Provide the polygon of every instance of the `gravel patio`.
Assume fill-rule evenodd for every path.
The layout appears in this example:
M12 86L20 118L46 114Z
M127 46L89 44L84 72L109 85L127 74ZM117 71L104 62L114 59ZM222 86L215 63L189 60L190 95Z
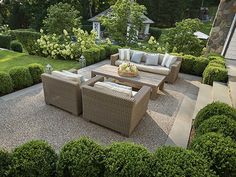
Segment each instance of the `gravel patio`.
M129 141L145 145L149 150L154 150L158 146L164 145L173 126L183 101L186 97L191 98L192 101L196 101L198 91L198 87L200 83L200 78L193 76L181 74L175 84L165 84L164 92L160 92L160 95L156 101L150 100L148 110L144 118L129 138L124 137L119 134L108 129L86 121L79 117L74 116L57 108L45 104L43 95L42 84L28 88L22 91L11 94L0 98L0 143L1 141L0 148L11 149L32 139L42 139L48 141L57 150L67 142L74 139L77 139L82 136L87 136L103 144L108 144L114 141ZM81 69L80 71L86 78L90 78L90 73L93 68L109 63L109 61L103 61L103 62Z

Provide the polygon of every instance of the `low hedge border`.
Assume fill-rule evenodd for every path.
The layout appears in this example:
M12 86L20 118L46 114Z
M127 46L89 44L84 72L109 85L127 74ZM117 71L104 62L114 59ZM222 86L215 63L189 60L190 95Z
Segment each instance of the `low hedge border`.
M127 176L144 177L160 177L164 176L168 177L177 176L189 176L204 177L202 176L216 177L215 173L210 169L211 165L200 153L195 152L181 148L175 147L160 147L153 153L149 151L144 147L133 143L123 142L117 142L105 147L101 146L87 137L82 137L81 139L72 141L65 144L58 155L55 152L47 142L38 140L28 142L16 148L10 153L4 151L0 151L0 172L8 177L13 176L46 176L44 177L64 176L69 177L82 176L104 177L108 176L113 177L123 177Z
M10 35L4 35L0 34L0 48L10 49L10 44L12 39Z

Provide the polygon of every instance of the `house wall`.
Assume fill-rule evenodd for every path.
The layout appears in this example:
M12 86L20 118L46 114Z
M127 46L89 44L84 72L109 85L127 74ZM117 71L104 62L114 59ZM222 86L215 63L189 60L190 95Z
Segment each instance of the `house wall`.
M209 40L208 41L207 48L209 52L215 52L221 54L229 31L235 14L236 12L236 0L221 0L216 17L214 21L213 27L211 31Z

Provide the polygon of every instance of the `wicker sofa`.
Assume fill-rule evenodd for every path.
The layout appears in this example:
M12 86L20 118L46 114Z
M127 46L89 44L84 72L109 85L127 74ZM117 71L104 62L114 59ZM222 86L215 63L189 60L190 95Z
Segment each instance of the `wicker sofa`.
M46 73L41 75L43 84L44 94L46 104L52 105L71 113L74 115L80 115L82 112L82 101L81 86L90 84L91 83L98 81L102 79L102 77L97 76L81 84L81 85L77 82L70 81L68 80L64 80L55 76Z
M141 120L146 112L148 105L151 89L150 87L145 86L140 89L134 97L128 98L115 93L116 94L112 94L105 92L107 91L96 89L98 88L93 87L93 83L82 87L83 111L83 117L84 119L98 124L118 132L128 137L132 132Z
M149 66L144 64L145 62L145 57L143 57L142 61L140 64L134 63L140 71L150 72L153 73L162 75L166 75L166 82L170 83L174 83L177 80L179 71L180 70L182 58L178 57L177 56L177 61L169 68L168 68L161 66L162 61L164 57L163 53L162 55L161 53L160 56L158 63L160 65L156 66ZM119 59L119 54L117 53L118 54L111 55L111 65L118 66L124 61L120 60Z

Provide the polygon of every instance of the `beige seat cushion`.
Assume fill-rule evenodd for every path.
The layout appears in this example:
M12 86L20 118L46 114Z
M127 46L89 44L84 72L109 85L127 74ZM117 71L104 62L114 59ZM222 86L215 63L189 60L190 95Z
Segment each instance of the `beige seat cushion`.
M108 93L112 94L117 93L122 96L126 97L131 98L132 94L132 90L127 89L125 88L114 86L108 83L104 82L96 82L94 86L94 87L102 90L107 92Z
M81 77L78 75L73 75L75 76L71 75L58 71L53 71L52 74L54 76L61 79L75 82L81 83Z

